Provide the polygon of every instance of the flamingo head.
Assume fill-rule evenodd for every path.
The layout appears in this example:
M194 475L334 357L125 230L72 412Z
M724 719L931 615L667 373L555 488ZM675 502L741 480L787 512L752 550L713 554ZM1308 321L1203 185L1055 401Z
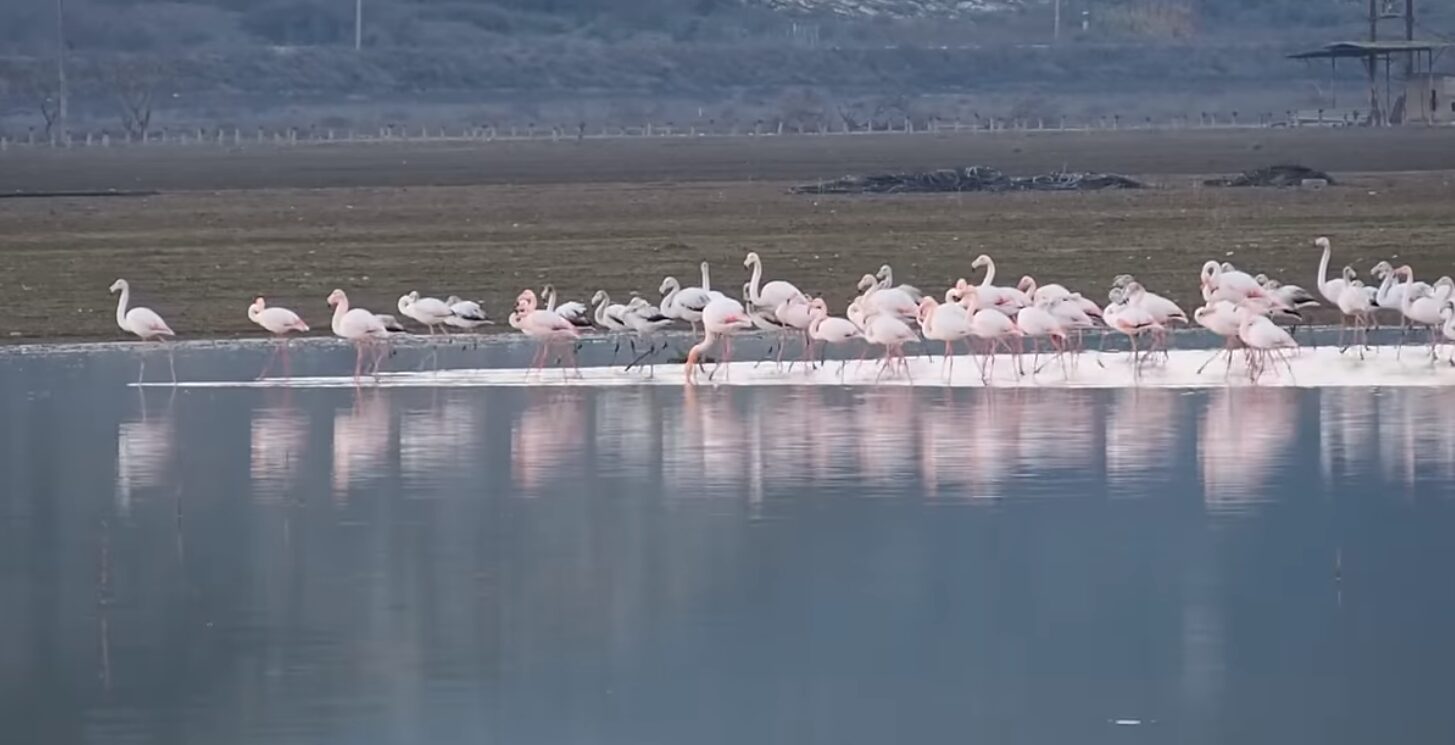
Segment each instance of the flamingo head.
M1127 274L1118 274L1113 281L1113 287L1125 287L1129 284L1134 281L1133 275Z
M593 295L591 301L591 305L597 305L602 303L609 299L607 293L603 290L598 290Z
M956 289L960 298L959 303L968 310L974 310L978 307L979 301L979 295L977 286L967 284L962 287L957 285Z
M992 259L986 254L981 254L974 259L971 265L972 270L982 268L991 263Z
M1254 276L1254 281L1261 287L1267 289L1277 289L1280 285L1277 280L1271 280L1266 274L1260 273Z
M746 256L743 263L745 268L749 268L762 263L759 254L754 251L750 251Z
M462 302L462 300L459 296L455 295L449 295L445 302L448 306L453 306Z
M255 298L250 306L249 310L255 312L260 312L266 308L266 303L263 297L260 296Z
M1323 250L1329 250L1331 245L1329 239L1326 237L1319 237L1314 240L1316 248Z
M938 307L938 303L932 296L926 296L920 299L917 309L917 318L922 321L927 318Z
M864 274L858 284L856 289L862 292L872 287L877 284L878 280L875 275L869 274Z
M1207 286L1211 283L1215 282L1216 277L1223 270L1221 265L1217 261L1209 260L1203 264L1200 274L1200 278L1202 286Z
M1413 280L1413 271L1411 266L1406 264L1399 267L1396 271L1396 276L1403 276L1409 280Z
M1033 295L1037 288L1037 281L1030 275L1024 275L1017 284L1017 289L1021 292L1027 295Z
M892 276L892 270L889 264L882 264L876 274L876 278L882 280Z
M1357 274L1352 266L1345 266L1340 274L1347 283L1354 281Z
M1220 270L1223 272L1232 272L1236 271L1236 269L1232 262L1225 261L1220 264Z
M1455 279L1448 275L1443 275L1432 285L1436 288L1450 286L1455 286Z
M680 284L675 277L668 276L664 278L658 289L658 293L665 296L672 290L680 289Z
M529 289L525 289L517 296L516 303L517 308L527 307L533 311L537 306L538 302L537 297L533 290ZM547 291L551 289L550 285L547 285Z
M341 289L334 289L329 295L327 299L328 305L335 306L348 301L345 292Z
M1371 270L1371 274L1377 278L1382 279L1393 271L1393 267L1389 261L1379 261Z
M109 288L109 293L114 293L128 289L128 282L124 279L117 279Z
M814 297L809 303L810 315L828 315L828 309L826 301L820 297Z

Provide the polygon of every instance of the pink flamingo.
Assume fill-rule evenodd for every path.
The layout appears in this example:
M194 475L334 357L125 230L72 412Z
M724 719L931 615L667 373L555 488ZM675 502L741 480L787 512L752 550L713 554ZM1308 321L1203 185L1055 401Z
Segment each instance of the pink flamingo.
M723 355L709 375L709 380L723 364L730 363L731 347L731 336L740 331L752 327L752 322L739 301L717 294L702 309L701 318L704 334L704 339L690 349L685 363L685 383L696 384L695 374L701 355L710 349L719 338L723 338ZM730 377L730 364L724 378Z
M1249 358L1248 366L1250 378L1256 381L1261 375L1272 356L1283 361L1292 379L1293 373L1291 365L1281 350L1298 348L1298 344L1287 331L1278 326L1271 319L1241 306L1237 311L1242 318L1238 333L1239 340L1247 347Z
M925 339L937 341L944 341L945 347L942 374L947 380L953 375L954 350L953 342L968 338L972 332L970 315L966 309L954 303L939 304L933 297L921 297L919 306L918 321Z
M1003 312L993 308L981 307L982 300L978 286L956 286L955 291L960 297L960 303L970 315L971 335L985 342L984 354L988 356L978 363L981 369L982 383L989 385L993 378L993 369L996 357L996 347L1000 346L1015 357L1017 372L1021 372L1019 365L1020 359L1016 349L1010 346L1008 339L1020 337L1020 331L1013 320Z
M844 318L830 317L825 301L821 298L814 298L810 303L810 312L812 319L808 329L808 334L811 341L818 342L825 353L828 345L843 345L855 339L862 339L863 335L858 326ZM839 376L842 380L847 362L847 358L841 361ZM811 350L808 358L812 359ZM821 364L823 359L821 354Z
M123 330L134 335L143 341L157 341L167 348L172 381L176 384L176 378L173 349L166 341L176 335L160 315L148 308L142 307L128 308L130 291L128 282L124 279L118 279L110 287L110 293L120 292L116 316L117 325ZM145 354L141 358L138 384L144 380Z
M1240 341L1239 336L1241 321L1235 304L1225 300L1217 300L1194 310L1194 319L1197 323L1213 333L1225 339L1225 346L1205 362L1196 371L1200 375L1205 368L1220 356L1227 355L1227 369L1225 373L1230 371L1234 351Z
M348 298L342 289L334 289L326 300L334 309L331 327L335 335L353 343L357 351L354 379L357 384L362 374L365 349L379 343L379 350L372 363L372 374L377 376L383 355L382 341L387 339L389 332L384 323L372 312L359 308L350 308Z
M1042 301L1025 307L1017 315L1015 324L1023 335L1032 339L1034 353L1032 369L1033 374L1040 372L1039 357L1041 340L1046 339L1054 353L1053 359L1047 361L1048 366L1057 359L1062 359L1063 373L1067 373L1064 356L1067 350L1067 330L1061 322L1047 307L1052 304L1064 304L1069 296L1061 298Z
M1103 311L1103 319L1111 329L1127 335L1130 343L1135 377L1140 377L1140 362L1137 338L1140 334L1148 332L1155 334L1166 329L1151 312L1139 305L1135 305L1125 301L1125 293L1120 287L1112 291L1110 298L1112 300Z
M274 335L280 342L274 352L268 359L258 379L265 378L275 357L282 356L285 377L288 373L288 336L290 332L306 333L310 329L295 312L281 307L267 307L264 297L257 297L248 308L248 318Z
M579 337L579 332L573 323L553 310L542 310L537 308L537 297L532 290L526 289L518 296L514 312L509 316L509 324L529 337L541 341L541 346L531 365L531 370L542 370L548 359L550 347L557 341L564 341L573 366L576 367L575 342ZM563 378L566 373L563 366Z

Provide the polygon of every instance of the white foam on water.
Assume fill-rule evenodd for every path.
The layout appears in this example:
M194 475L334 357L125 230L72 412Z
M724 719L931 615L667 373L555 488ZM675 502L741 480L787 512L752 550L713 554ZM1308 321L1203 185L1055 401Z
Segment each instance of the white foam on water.
M1048 362L1043 355L1041 372L1033 374L1029 354L1024 361L1027 375L1016 375L1014 359L1006 354L996 355L989 385L996 387L1085 388L1206 388L1236 386L1289 387L1426 387L1455 386L1455 371L1442 351L1439 361L1432 363L1424 347L1407 347L1399 360L1394 347L1376 347L1366 351L1363 360L1355 350L1343 352L1328 347L1298 350L1286 360L1269 364L1257 380L1250 379L1242 354L1237 355L1230 369L1222 358L1208 364L1202 373L1197 371L1214 354L1207 350L1174 350L1165 356L1155 355L1136 371L1128 354L1087 352L1064 371L1060 361ZM356 380L352 376L276 378L236 381L182 381L176 385L189 388L217 388L488 387L684 385L686 372L682 365L658 365L652 378L637 370L625 371L620 367L588 367L565 373L554 368L539 372L518 368L470 369L388 373ZM780 369L772 363L734 362L714 371L711 363L696 375L698 384L752 386L863 385L915 385L965 387L984 387L975 356L955 356L951 375L942 373L942 357L908 359L909 375L883 373L877 361L849 362L840 377L840 362L832 361L808 372L800 365ZM150 382L139 384L148 387L171 387L171 382Z

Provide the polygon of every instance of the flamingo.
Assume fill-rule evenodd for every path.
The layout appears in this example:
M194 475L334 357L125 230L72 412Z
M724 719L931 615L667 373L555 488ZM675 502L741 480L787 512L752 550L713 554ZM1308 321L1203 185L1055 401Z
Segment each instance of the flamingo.
M1405 277L1401 298L1400 309L1404 317L1413 325L1421 325L1429 328L1431 347L1430 352L1433 359L1435 354L1436 332L1441 323L1441 311L1451 297L1452 285L1438 282L1436 287L1423 290L1416 289L1413 278L1413 271L1409 265L1401 266L1397 273L1403 273Z
M400 297L397 303L399 311L404 315L426 326L430 334L434 334L437 326L444 326L454 314L449 305L439 299L431 297L420 297L419 291L413 291Z
M661 313L659 308L641 297L634 297L627 305L622 317L623 322L636 336L639 341L652 340L648 350L637 356L625 369L629 370L645 359L650 359L657 351L654 335L658 331L672 324L674 320ZM654 364L648 363L649 376L654 376Z
M1277 280L1260 273L1253 278L1261 286L1266 293L1277 298L1282 304L1296 311L1307 308L1317 307L1322 304L1302 287L1296 285L1284 284Z
M1455 301L1450 301L1440 310L1440 316L1443 322L1443 326L1441 331L1446 340L1451 342L1455 342ZM1449 359L1449 364L1455 368L1455 350L1453 350Z
M541 341L540 349L530 365L533 370L543 370L549 356L550 346L559 341L564 341L573 366L576 366L574 343L580 336L576 326L556 311L537 308L538 301L534 291L527 289L518 296L515 308L509 318L509 325L531 338ZM564 378L566 374L564 366L562 372Z
M1203 300L1210 303L1216 300L1225 300L1235 303L1254 300L1276 306L1284 305L1283 301L1267 292L1255 277L1234 268L1229 264L1225 265L1209 260L1203 266L1200 277Z
M568 301L557 306L557 292L555 287L548 283L543 288L540 296L546 304L545 310L555 313L576 327L588 329L592 326L592 320L587 305L578 301ZM530 290L525 290L534 296L534 292Z
M982 383L989 384L993 377L993 369L996 357L995 351L996 345L1003 346L1009 353L1016 355L1017 373L1021 372L1019 365L1019 355L1009 345L1007 339L1020 336L1020 331L1013 320L1003 312L994 308L981 307L980 291L978 287L966 285L962 288L957 286L961 304L970 315L971 335L985 342L985 352L989 359L979 363L981 368Z
M1216 353L1198 368L1197 373L1201 374L1205 368L1219 357L1226 354L1228 358L1228 367L1226 372L1230 371L1234 349L1239 342L1239 332L1242 321L1236 311L1237 305L1225 300L1217 300L1194 310L1194 319L1197 323L1225 340L1225 347Z
M1152 330L1154 344L1161 343L1165 352L1168 340L1167 331L1173 322L1188 324L1188 319L1184 311L1175 303L1162 296L1149 292L1138 282L1134 280L1126 284L1124 291L1124 305L1134 306L1149 313L1157 325Z
M743 297L748 300L746 311L752 326L760 332L776 335L776 342L770 344L764 357L755 364L755 368L770 355L774 352L775 346L779 348L778 360L781 365L781 348L786 345L786 334L787 326L778 320L773 308L758 307L751 302L752 291L750 290L751 282L743 284Z
M860 325L864 338L870 345L883 346L885 351L880 372L876 378L876 383L884 374L897 361L908 376L909 372L903 349L904 344L916 339L914 332L897 314L881 311L865 311L859 307L848 315L851 320L858 314L863 319Z
M593 295L591 303L595 306L594 319L597 325L607 330L609 336L615 337L615 342L612 361L613 365L620 346L620 334L628 329L624 317L627 307L619 303L611 303L609 295L603 290L599 290ZM632 353L635 354L634 340L632 346Z
M249 319L274 335L280 342L273 354L268 359L258 379L265 377L272 364L273 358L281 354L286 376L288 368L287 354L288 346L288 336L290 332L306 333L310 329L294 311L280 307L267 307L264 297L257 297L249 307L247 312Z
M128 309L130 293L129 284L126 279L117 279L109 288L110 293L120 292L116 314L117 325L123 330L136 336L143 341L157 341L167 348L172 381L175 386L176 380L173 348L166 341L176 335L159 314L146 307L135 307ZM145 354L141 358L138 385L144 380Z
M1354 322L1354 335L1355 343L1360 345L1359 354L1363 360L1367 341L1367 331L1373 312L1373 304L1362 282L1356 279L1346 279L1336 302L1343 316L1340 335L1341 353L1348 348L1343 343L1343 330L1348 327L1351 317Z
M451 295L446 299L445 303L449 308L452 314L444 320L447 325L466 330L472 330L480 326L493 324L477 301L463 300L459 296Z
M1109 328L1124 334L1129 338L1135 375L1139 375L1140 366L1138 359L1137 337L1143 333L1149 332L1156 334L1164 330L1165 326L1147 309L1126 300L1127 292L1118 287L1109 294L1110 303L1103 311L1103 318ZM1133 281L1127 288L1140 285Z
M658 289L663 296L661 309L664 315L687 322L691 325L694 335L702 318L702 314L709 302L713 299L713 295L706 287L709 277L709 264L705 261L700 264L705 287L682 287L674 277L666 277Z
M955 303L940 304L932 297L923 297L920 301L918 316L918 321L925 340L944 341L945 347L942 374L948 381L953 374L954 349L952 344L971 335L971 319L966 309Z
M772 280L759 287L763 270L761 258L756 252L749 252L745 257L744 266L752 269L751 279L746 286L745 296L751 306L772 311L781 305L790 301L800 301L806 304L808 299L795 285L782 280ZM706 274L704 276L704 287L708 287Z
M696 384L695 371L701 355L713 346L719 337L723 339L723 355L709 375L709 380L724 363L729 365L724 377L730 377L731 336L752 325L741 303L725 296L719 295L706 304L702 312L704 339L689 350L685 366L685 383Z
M1337 306L1339 303L1339 299L1349 280L1347 276L1337 279L1328 279L1328 267L1331 256L1331 245L1328 237L1320 237L1315 239L1315 246L1322 250L1316 282L1316 287L1330 305Z
M994 260L986 254L980 254L971 264L972 269L986 268L986 272L977 288L980 303L987 307L992 307L1014 318L1020 309L1031 304L1030 298L1023 292L1016 288L994 286L993 281L996 275L996 266Z
M865 314L885 313L894 315L904 319L913 319L918 311L917 300L907 292L897 288L883 288L875 275L865 274L856 287L862 293L859 298L862 302L861 307Z
M1021 308L1015 320L1016 326L1024 336L1031 338L1034 351L1032 370L1034 374L1040 370L1039 361L1040 341L1046 338L1055 353L1054 357L1062 359L1063 373L1066 372L1064 357L1067 347L1067 329L1048 307L1054 304L1065 304L1066 296L1058 299L1050 299ZM1047 363L1054 362L1054 358Z
M894 289L907 295L916 301L922 298L923 294L919 289L911 285L905 284L895 285L893 279L893 270L889 264L882 264L876 275L880 282L880 289Z
M810 314L812 319L808 331L811 340L819 343L824 353L819 360L822 363L828 347L846 344L855 339L862 339L863 335L858 326L847 319L829 316L826 302L821 298L814 298L810 303ZM848 358L844 358L839 369L839 376L842 381Z
M1248 350L1249 360L1248 366L1250 378L1256 381L1261 375L1271 355L1283 361L1292 379L1293 373L1289 360L1281 353L1284 349L1297 349L1297 343L1288 332L1279 327L1268 318L1248 308L1239 308L1240 321L1238 337Z
M353 343L357 348L356 367L353 375L356 382L361 378L365 348L387 338L389 331L379 317L369 311L358 308L350 308L348 298L342 289L334 289L326 300L334 309L331 327L334 334ZM373 365L373 373L377 376L379 363L382 362L382 352L376 356Z

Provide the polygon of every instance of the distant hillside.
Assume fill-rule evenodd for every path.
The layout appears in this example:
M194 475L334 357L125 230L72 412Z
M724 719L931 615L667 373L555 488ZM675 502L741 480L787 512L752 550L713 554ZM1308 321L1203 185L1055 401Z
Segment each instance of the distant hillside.
M1048 0L755 0L768 8L793 14L825 14L842 17L871 19L876 18L905 19L936 18L961 18L1019 11L1029 3L1043 3Z

